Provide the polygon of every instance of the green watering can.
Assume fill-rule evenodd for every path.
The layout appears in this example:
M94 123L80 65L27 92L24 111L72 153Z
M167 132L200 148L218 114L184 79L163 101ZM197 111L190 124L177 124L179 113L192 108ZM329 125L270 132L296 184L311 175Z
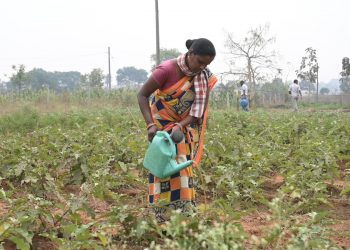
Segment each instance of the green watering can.
M168 133L164 131L157 131L157 132L149 146L146 152L143 163L144 167L147 169L155 176L162 179L170 176L191 165L193 160L191 160L178 164L175 159L176 155L176 147L174 142Z

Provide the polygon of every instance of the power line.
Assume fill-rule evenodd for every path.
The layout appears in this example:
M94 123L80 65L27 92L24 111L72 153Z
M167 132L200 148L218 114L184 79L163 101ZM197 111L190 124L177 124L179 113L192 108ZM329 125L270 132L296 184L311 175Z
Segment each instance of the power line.
M0 57L0 61L9 60L42 60L55 59L59 59L76 58L86 57L100 55L104 55L107 53L105 52L101 52L99 53L86 54L76 55L58 56L39 57L11 57L3 58L5 57Z

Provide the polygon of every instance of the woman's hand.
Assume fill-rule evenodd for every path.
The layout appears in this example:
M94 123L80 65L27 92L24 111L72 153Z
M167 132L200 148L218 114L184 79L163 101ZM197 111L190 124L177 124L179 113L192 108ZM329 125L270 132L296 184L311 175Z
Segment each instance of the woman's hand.
M172 129L172 131L170 135L171 139L172 137L173 142L177 144L182 142L184 138L184 133L182 132L181 125L176 124Z
M151 126L148 130L148 138L149 142L152 142L153 138L158 130L157 126L153 125L155 126Z
M182 128L180 124L177 123L172 127L172 131L170 135L171 135L177 130L182 130Z

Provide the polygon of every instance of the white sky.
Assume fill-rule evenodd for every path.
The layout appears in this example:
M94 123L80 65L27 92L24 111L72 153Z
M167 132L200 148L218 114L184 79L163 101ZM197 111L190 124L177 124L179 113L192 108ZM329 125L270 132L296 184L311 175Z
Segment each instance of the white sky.
M6 80L5 74L12 74L11 65L24 64L28 71L35 67L50 71L77 71L88 74L93 68L101 68L108 74L107 47L111 46L111 67L113 80L118 69L127 66L133 66L149 71L151 67L150 55L155 53L155 0L1 0L0 9L0 79ZM224 53L225 31L232 33L238 38L243 37L250 28L255 28L261 25L270 24L270 35L276 37L275 49L281 54L280 66L284 69L284 78L293 79L295 75L294 71L299 67L301 59L305 54L305 49L310 46L316 49L320 67L320 81L327 81L333 78L338 78L341 70L341 59L346 56L350 57L349 0L220 0L159 0L160 34L160 47L165 48L177 48L182 52L186 52L185 41L190 38L205 37L213 41L218 55L210 67L214 73L228 71Z

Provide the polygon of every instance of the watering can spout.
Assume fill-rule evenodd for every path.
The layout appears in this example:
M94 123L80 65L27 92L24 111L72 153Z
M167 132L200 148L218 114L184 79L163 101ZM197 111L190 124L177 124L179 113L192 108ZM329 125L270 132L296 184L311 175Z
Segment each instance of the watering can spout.
M166 171L166 175L170 176L180 171L185 168L186 168L193 164L192 160L186 161L187 162L178 163L174 160L169 163L173 166L167 168Z

